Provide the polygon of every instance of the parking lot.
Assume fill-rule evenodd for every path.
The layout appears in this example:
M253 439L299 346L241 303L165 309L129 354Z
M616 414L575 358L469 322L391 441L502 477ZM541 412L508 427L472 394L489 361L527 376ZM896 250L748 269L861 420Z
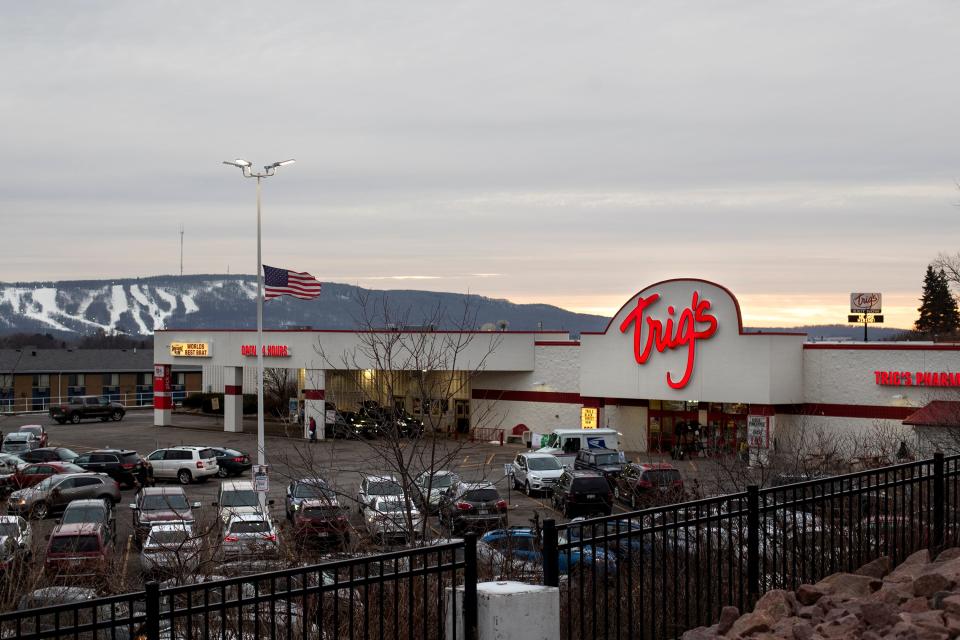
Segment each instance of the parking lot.
M363 475L395 472L398 462L387 464L383 445L376 442L341 440L310 442L294 438L268 436L266 440L267 461L270 466L269 507L275 522L281 525L281 539L286 531L284 500L286 486L293 479L321 476L337 491L341 503L350 508L351 523L358 534L351 543L351 550L374 551L381 548L363 535L363 523L355 498ZM42 423L49 432L50 446L68 447L79 453L100 448L132 449L145 456L157 448L180 445L222 446L241 450L256 461L256 435L248 433L226 433L220 430L217 419L179 414L173 422L183 426L153 427L153 411L130 411L122 422L88 422L58 425L44 415L23 415L4 418L0 426L6 434L25 424ZM504 468L522 448L517 445L500 445L439 439L434 442L426 440L415 446L409 442L399 451L413 474L419 473L432 454L436 467L454 470L465 481L489 481L495 483L508 505L506 524L523 526L535 519L553 518L563 522L563 516L551 508L549 496L529 497L509 487ZM136 489L123 489L117 511L117 553L121 555L122 570L133 584L139 583L138 551L132 540L132 515L129 505L134 499ZM212 479L185 487L188 499L202 504L196 515L198 522L214 522L216 509L212 504L217 498L220 479ZM34 540L42 540L56 521L49 519L34 523ZM298 560L313 561L323 558L324 549L298 551ZM430 532L436 537L445 537L435 516L429 519ZM682 461L682 472L688 476L696 473L696 464ZM614 509L623 511L621 504Z

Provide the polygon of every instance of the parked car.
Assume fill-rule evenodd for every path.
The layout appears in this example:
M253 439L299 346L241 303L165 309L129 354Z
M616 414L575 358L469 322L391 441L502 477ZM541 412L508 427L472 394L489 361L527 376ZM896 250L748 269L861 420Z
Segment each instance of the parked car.
M515 489L522 490L531 497L534 492L547 492L552 491L564 469L563 465L558 458L550 454L530 452L518 453L512 462L511 469L512 481Z
M493 570L498 577L525 580L541 576L543 567L542 541L531 527L511 527L507 529L498 529L487 532L478 541L478 559ZM614 573L617 565L615 556L590 545L583 545L558 554L558 566L561 574L566 574L573 568L584 564L589 565L595 563L599 577L603 572ZM565 539L561 537L559 541L564 544Z
M402 408L385 408L375 401L363 401L359 410L352 417L351 423L359 429L358 435L369 437L377 437L387 435L412 438L421 436L423 432L423 425L422 421L410 415Z
M578 450L574 463L574 468L579 469L597 472L605 477L612 486L617 476L622 472L625 463L621 461L621 452L609 449L597 449Z
M292 516L292 528L294 533L301 542L313 541L318 542L336 541L345 544L349 542L350 536L350 524L348 516L348 509L339 505L335 496L331 499L305 499L298 504Z
M423 513L432 514L438 512L443 495L453 486L460 482L459 476L454 472L447 470L436 470L431 474L428 470L417 476L414 482L416 493L414 497L419 508Z
M337 438L348 438L355 437L350 426L353 416L353 412L339 410L334 402L325 402L325 411L327 419L324 425L325 432L324 437L328 439Z
M594 546L618 557L622 563L627 562L637 563L648 559L653 548L653 538L648 527L646 535L640 521L631 519L609 520L584 524L585 517L576 517L571 520L565 529L566 539L575 544L583 542Z
M404 490L394 475L373 475L363 477L359 488L357 500L361 514L365 508L373 505L374 500L381 497L387 497L392 496L402 500L406 498Z
M286 488L285 499L285 514L287 519L292 521L296 512L300 507L302 503L309 500L330 503L339 507L335 492L323 478L316 477L312 478L304 478L290 482Z
M639 508L650 505L676 502L682 500L684 493L684 485L682 477L678 469L669 464L663 463L644 463L636 464L632 463L626 465L620 475L616 477L613 486L614 498L629 504L631 508Z
M33 486L48 477L59 474L76 473L85 473L86 470L78 466L68 462L50 462L46 463L24 464L20 466L14 474L12 474L8 480L13 489L21 489Z
M242 513L231 515L226 522L223 531L223 539L216 553L218 560L235 560L241 557L248 557L259 558L276 555L279 548L278 535L277 530L268 514L259 513Z
M113 539L116 535L116 525L115 512L112 502L99 499L80 499L69 502L57 524L78 524L103 525L110 533Z
M41 462L72 462L79 454L68 448L60 447L47 447L44 445L43 447L24 452L18 456L25 461L34 463Z
M7 435L0 446L0 453L18 454L35 449L40 447L39 438L34 434L26 432L15 432Z
M39 443L39 447L43 448L48 446L48 435L43 426L38 424L31 425L23 425L17 428L19 432L31 433L35 435Z
M230 476L239 476L252 468L252 462L250 456L246 453L234 449L218 447L206 447L214 452L216 459L218 470L217 475L221 478L226 478Z
M23 460L14 454L0 453L0 492L5 493L13 490L17 488L13 483L13 476L19 467L24 464Z
M120 490L117 482L105 475L86 472L50 476L32 487L15 491L10 496L7 503L7 509L9 514L27 516L37 519L43 519L52 513L62 511L72 500L91 498L108 500L115 504L120 500Z
M57 526L50 535L44 562L45 572L52 577L89 577L103 574L114 551L114 539L110 530L101 524L62 524Z
M401 496L387 496L377 498L363 509L364 523L369 534L375 539L382 541L392 538L401 538L412 541L422 524L422 516L411 500L405 499Z
M117 449L100 449L79 455L74 459L73 463L89 471L107 474L125 487L142 486L150 486L153 482L153 469L151 464L140 456L136 451Z
M595 472L567 469L561 476L553 493L552 500L553 506L567 517L578 515L598 514L609 515L612 511L613 493L608 482L604 476Z
M205 481L211 477L217 475L219 470L215 451L209 447L187 446L179 446L155 450L146 457L153 468L153 475L155 479L176 479L180 484L187 485L195 480Z
M120 403L110 402L107 398L92 396L76 396L69 399L67 403L49 406L49 416L61 425L69 421L76 424L85 419L99 419L103 421L111 420L121 421L125 414L125 408Z
M0 537L6 537L11 539L20 547L24 549L29 553L31 550L33 541L31 524L24 517L13 515L0 515Z
M445 494L440 504L439 513L440 522L446 526L453 536L463 530L483 530L501 527L505 518L508 506L507 502L501 498L496 486L488 482L470 483L460 482Z
M195 533L193 522L177 521L165 521L154 524L148 531L141 548L140 559L141 572L150 575L172 575L177 576L188 575L197 570L202 559L203 549L203 538Z
M259 497L251 481L239 480L222 482L218 492L218 499L211 505L218 508L218 518L225 525L231 517L239 515L259 515L262 511ZM266 505L272 505L275 501L267 500Z
M201 508L200 502L189 503L182 487L143 487L137 494L134 502L129 505L132 513L135 542L142 544L151 528L159 523L180 522L192 525L194 521L193 509Z
M28 549L20 546L16 542L13 538L6 536L0 536L0 576L5 575L9 575L9 572L22 563L28 560L30 554Z

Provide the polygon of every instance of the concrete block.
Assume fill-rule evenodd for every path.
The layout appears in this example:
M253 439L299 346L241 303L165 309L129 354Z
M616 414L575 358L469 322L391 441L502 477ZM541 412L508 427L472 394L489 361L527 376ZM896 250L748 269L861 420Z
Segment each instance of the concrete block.
M479 583L477 587L478 613L478 640L555 640L560 637L559 589L510 581ZM446 597L446 630L445 637L449 640L463 640L464 636L462 603L464 588L460 586L454 590L448 587ZM454 617L456 621L456 634L452 633Z

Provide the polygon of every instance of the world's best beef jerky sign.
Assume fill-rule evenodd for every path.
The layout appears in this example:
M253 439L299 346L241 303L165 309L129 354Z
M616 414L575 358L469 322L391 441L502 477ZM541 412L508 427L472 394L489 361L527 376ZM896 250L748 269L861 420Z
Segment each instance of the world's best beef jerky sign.
M698 341L707 340L715 334L718 328L718 319L709 312L713 304L697 291L693 291L688 306L681 308L669 303L662 303L660 293L651 293L646 296L638 296L635 307L629 312L618 328L621 333L628 334L632 332L634 357L638 365L643 365L650 359L653 349L660 353L677 350L686 352L685 366L681 372L666 372L666 382L672 389L682 389L688 385L695 366Z

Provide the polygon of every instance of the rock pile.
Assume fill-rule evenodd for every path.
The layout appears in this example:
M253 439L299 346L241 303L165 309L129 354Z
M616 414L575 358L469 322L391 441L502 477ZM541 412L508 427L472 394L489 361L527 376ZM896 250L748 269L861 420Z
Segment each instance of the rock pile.
M885 557L871 562L854 573L836 573L813 585L803 585L795 592L777 590L764 593L751 612L741 616L736 607L724 607L718 624L686 631L682 640L708 640L718 638L747 638L787 640L878 640L882 638L894 638L906 640L947 640L960 637L960 547L942 551L933 562L927 550L914 553L892 571L890 559Z

